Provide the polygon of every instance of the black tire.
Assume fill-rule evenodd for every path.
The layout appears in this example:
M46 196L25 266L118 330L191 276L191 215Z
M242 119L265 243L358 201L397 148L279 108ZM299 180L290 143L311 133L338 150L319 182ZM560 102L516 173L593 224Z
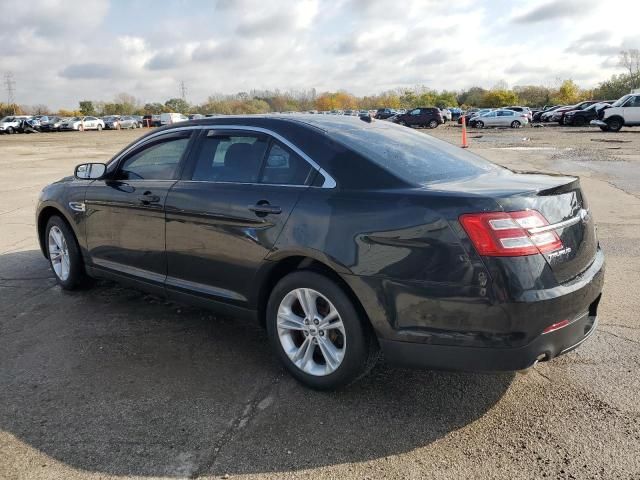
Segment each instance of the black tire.
M604 126L600 126L599 129L600 127L601 131L605 132L609 131L609 128Z
M623 120L617 117L614 117L607 120L608 130L611 131L615 132L619 131L622 127L624 123Z
M521 123L517 120L515 120L511 122L511 128L519 128L521 127Z
M73 290L91 285L91 280L86 274L79 246L76 238L73 232L66 222L61 217L54 215L48 220L45 232L44 242L50 266L58 284L65 290ZM68 277L64 279L57 274L54 268L51 256L49 237L51 231L55 226L62 234L66 243L70 267Z
M349 385L368 373L375 364L378 358L379 348L374 334L367 320L361 316L349 297L339 285L324 275L311 271L304 270L291 273L280 280L270 294L266 312L266 327L271 344L285 367L294 378L308 387L319 390L332 390ZM343 360L333 372L322 376L307 373L293 363L285 351L279 336L277 323L278 311L281 303L289 293L298 288L308 288L320 293L330 301L338 312L344 326L345 334L345 348Z
M477 128L484 128L484 122L479 120L478 121L474 121L471 126Z
M433 129L437 128L437 127L439 124L440 123L436 120L432 120L427 124L428 128Z
M10 135L15 133L15 131L13 127L8 127L7 132L7 134L11 134Z

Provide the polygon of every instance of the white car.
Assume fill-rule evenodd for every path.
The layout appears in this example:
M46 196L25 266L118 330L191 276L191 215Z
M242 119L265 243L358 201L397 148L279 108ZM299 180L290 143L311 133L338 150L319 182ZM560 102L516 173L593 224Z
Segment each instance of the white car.
M83 117L74 117L62 123L60 127L61 130L73 130L77 131L90 130L95 130L100 131L105 128L105 124L103 120L92 116L87 116Z
M21 121L32 117L21 115L17 115L19 116L13 115L15 116L6 116L0 120L0 133L4 133L11 134L15 133L17 128L20 126Z
M162 126L171 124L184 121L188 121L189 119L188 117L182 114L178 113L162 113L160 116L160 123Z
M624 126L640 126L640 94L629 94L620 98L609 107L604 107L598 111L598 120L591 120L591 124L597 126L603 131L618 131Z
M449 109L445 108L441 109L440 109L443 119L446 123L446 121L451 121L452 119L452 113Z
M501 126L515 128L519 128L528 124L529 122L528 117L526 113L503 109L492 111L481 114L473 119L474 125L477 128Z

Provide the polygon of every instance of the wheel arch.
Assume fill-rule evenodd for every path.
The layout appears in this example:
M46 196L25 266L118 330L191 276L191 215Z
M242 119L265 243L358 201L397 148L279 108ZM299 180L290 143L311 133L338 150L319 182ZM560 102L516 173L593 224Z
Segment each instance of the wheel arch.
M620 120L620 121L624 127L625 123L625 121L623 116L619 114L615 114L608 117L606 118L605 122L607 122L613 119L615 119Z
M264 327L266 326L266 309L269 297L273 289L278 282L288 274L298 271L312 271L323 275L336 282L345 293L349 297L357 311L366 322L368 327L373 328L371 321L359 298L351 287L342 277L338 270L344 270L341 268L336 269L330 266L328 262L323 261L308 255L298 253L285 256L280 256L275 260L269 260L269 268L262 279L256 300L256 307L259 324Z
M46 205L38 212L37 221L37 232L39 245L42 253L47 259L47 252L45 234L46 236L46 227L49 220L52 216L58 216L64 220L76 237L75 239L78 244L78 234L73 224L62 209L54 205Z

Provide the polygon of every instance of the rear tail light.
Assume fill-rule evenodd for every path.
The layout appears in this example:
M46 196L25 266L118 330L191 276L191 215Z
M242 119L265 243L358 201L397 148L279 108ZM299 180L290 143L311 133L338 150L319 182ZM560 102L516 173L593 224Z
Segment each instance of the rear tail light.
M528 230L549 225L546 219L538 212L534 210L526 210L514 212L496 212L461 215L459 220L478 253L483 256L523 256L551 252L563 248L563 244L554 230L533 234Z

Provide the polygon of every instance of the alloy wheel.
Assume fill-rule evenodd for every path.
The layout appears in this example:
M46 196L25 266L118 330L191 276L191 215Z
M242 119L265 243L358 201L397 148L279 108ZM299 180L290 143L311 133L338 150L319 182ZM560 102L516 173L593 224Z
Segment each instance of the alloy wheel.
M277 331L280 343L284 351L293 364L305 373L315 376L324 376L335 372L340 366L344 358L346 350L346 335L344 325L338 311L330 301L318 291L308 288L297 288L288 293L282 300L278 308L277 319Z
M64 282L69 278L71 265L70 264L70 258L66 240L60 228L54 225L49 231L48 240L48 245L49 257L54 271L57 277Z

